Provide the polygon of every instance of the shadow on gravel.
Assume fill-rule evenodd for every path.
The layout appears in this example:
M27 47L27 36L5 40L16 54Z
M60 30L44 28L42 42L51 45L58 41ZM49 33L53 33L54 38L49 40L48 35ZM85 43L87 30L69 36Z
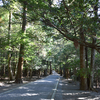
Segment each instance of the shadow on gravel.
M63 100L100 100L100 93L95 92L91 91L85 91L79 90L79 82L73 82L73 81L69 79L69 80L62 78L60 83L58 84L61 85L62 89L61 93L62 91L62 96Z
M33 82L31 82L22 86L15 88L6 92L0 94L0 100L49 100L51 98L53 90L54 89L59 77L58 75L54 73L53 75L48 76L43 79L37 80Z

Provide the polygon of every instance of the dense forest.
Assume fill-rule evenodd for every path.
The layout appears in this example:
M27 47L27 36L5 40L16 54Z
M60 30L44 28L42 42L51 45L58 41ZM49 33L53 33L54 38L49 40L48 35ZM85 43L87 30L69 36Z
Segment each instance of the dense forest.
M80 81L80 90L93 90L94 86L98 87L100 84L100 65L99 67L100 61L100 24L100 1L98 0L1 0L0 13L0 80L8 78L10 82L11 80L15 80L15 83L23 83L23 77L33 78L32 77L37 74L39 78L42 75L46 76L52 74L52 70L56 70L60 75L66 78L72 78L75 82L76 80Z

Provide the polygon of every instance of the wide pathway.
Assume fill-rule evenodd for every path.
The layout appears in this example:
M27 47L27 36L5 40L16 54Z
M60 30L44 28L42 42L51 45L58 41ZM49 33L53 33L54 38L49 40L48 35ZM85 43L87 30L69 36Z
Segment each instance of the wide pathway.
M53 74L49 76L46 77L46 78L38 80L34 82L32 82L23 86L21 86L12 90L4 92L5 93L0 93L0 100L49 100L53 99L56 91L55 90L57 87L58 82L60 77L57 73L53 71Z

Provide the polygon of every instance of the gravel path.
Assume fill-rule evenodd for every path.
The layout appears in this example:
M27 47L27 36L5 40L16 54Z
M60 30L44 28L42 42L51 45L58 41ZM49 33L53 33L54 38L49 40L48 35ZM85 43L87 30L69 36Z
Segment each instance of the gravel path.
M68 80L63 78L62 76L61 78L58 73L53 72L53 74L42 79L32 82L31 82L27 84L25 84L19 87L16 85L8 91L1 93L0 94L0 100L100 100L100 91L97 93L98 92L86 91L79 90L79 82L73 82L72 80L68 79ZM59 79L59 77L60 78L60 82Z
M38 80L33 82L31 82L23 86L22 86L15 88L12 90L7 91L3 93L0 93L0 100L50 100L51 98L57 83L58 83L59 77L60 77L57 73L53 72L53 75L51 75L43 79Z
M58 89L56 93L55 100L100 100L100 92L96 93L98 92L86 91L79 90L79 82L74 82L69 79L70 80L65 79L61 77L59 84Z

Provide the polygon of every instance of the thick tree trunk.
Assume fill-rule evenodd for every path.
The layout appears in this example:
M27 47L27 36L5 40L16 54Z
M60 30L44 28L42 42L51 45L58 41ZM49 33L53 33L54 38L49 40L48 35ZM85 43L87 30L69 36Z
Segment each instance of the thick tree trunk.
M68 67L67 68L67 63L63 65L63 69L64 75L63 77L67 79L69 78L69 72L70 74Z
M80 78L80 90L86 90L87 88L87 78L84 77L85 71L85 47L82 45L80 45L80 69L82 72Z
M80 78L80 90L86 90L87 88L87 78L83 76L86 74L85 69L86 71L85 60L85 46L84 46L80 44L80 68L81 72L80 75L81 73ZM84 32L83 34L82 30L80 30L81 34L80 32L80 37L84 42Z
M66 68L66 79L70 78L69 77L69 70L70 69Z
M23 57L19 57L18 65L16 78L15 82L18 83L22 83L22 74L23 62Z
M17 73L15 81L17 83L22 83L22 75L23 63L24 49L24 44L22 42L20 45L19 59L18 64ZM26 27L26 10L27 10L26 6L26 2L24 2L23 5L23 19L22 30L22 34L25 33ZM22 38L23 40L23 37Z

